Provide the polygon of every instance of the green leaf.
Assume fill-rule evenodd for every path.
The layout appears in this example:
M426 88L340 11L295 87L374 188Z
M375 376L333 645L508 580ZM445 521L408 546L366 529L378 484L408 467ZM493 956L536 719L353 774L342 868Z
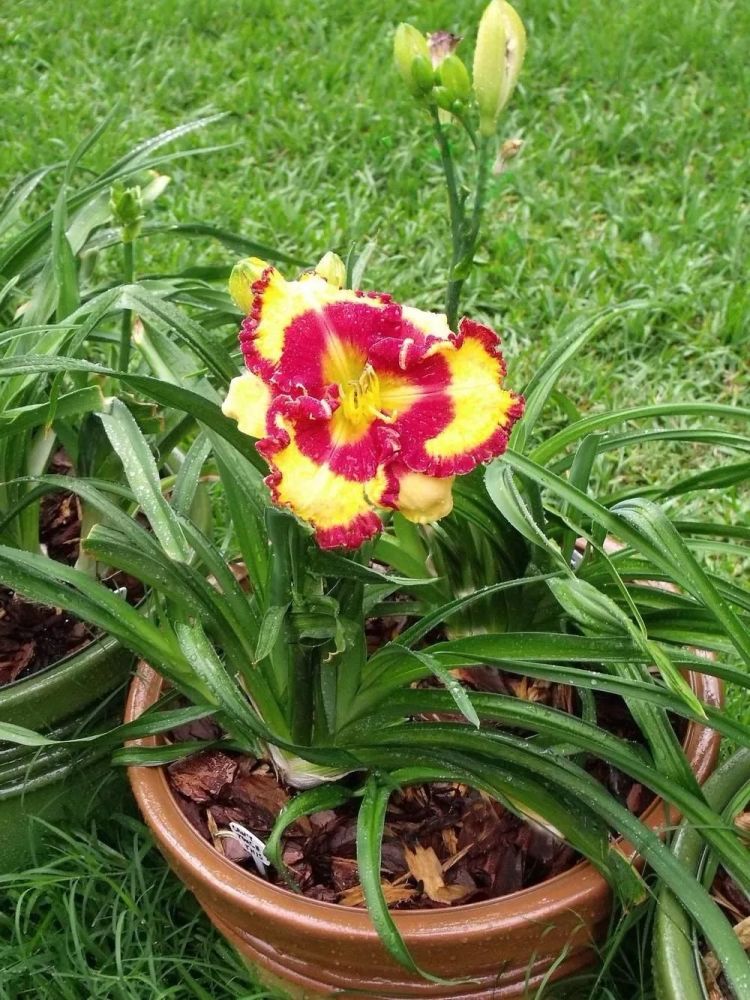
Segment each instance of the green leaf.
M282 876L289 887L294 891L300 890L289 870L283 861L281 850L283 833L300 818L325 810L335 809L350 800L356 793L354 789L338 784L326 784L299 792L281 809L265 846L265 853L271 863Z
M177 476L172 493L171 505L176 515L188 516L198 489L203 467L211 451L211 442L205 433L200 433L195 439L188 450Z
M189 686L189 678L184 672L185 663L170 631L163 622L159 628L107 588L91 579L87 574L43 556L0 546L0 582L31 600L53 606L61 606L83 620L114 636L126 646L174 678L178 677Z
M723 489L735 485L750 482L750 461L727 465L723 465L717 468L706 470L685 478L660 491L660 496L671 497L702 490Z
M573 577L568 580L549 580L548 585L563 608L578 622L599 632L629 635L639 650L646 663L654 663L667 684L698 717L706 718L703 706L686 680L665 653L645 635L609 597L584 580ZM650 706L630 705L632 712L657 759L673 777L691 784L693 779L673 730L665 714L651 708ZM649 676L645 667L627 664L619 670L626 676L647 680Z
M77 270L74 254L65 231L67 218L66 207L66 183L60 189L53 213L51 254L56 294L56 318L59 322L74 312L80 303Z
M211 741L187 740L171 745L165 745L142 747L125 747L115 751L112 756L112 761L114 765L126 767L136 766L159 767L182 759L192 754L218 747L229 749L240 749L236 744L232 744L225 741Z
M673 571L677 583L703 602L723 626L747 664L750 665L750 635L734 611L722 598L669 519L657 505L645 500L634 499L614 507L612 511L630 527L635 528L635 537L626 538L635 548L641 548L644 540L662 565Z
M265 260L284 262L301 267L307 267L308 263L277 248L248 238L223 228L197 221L180 223L146 222L139 233L139 240L160 235L169 235L187 238L197 238L203 240L207 237L216 240L235 254L246 256L257 256ZM119 231L113 228L98 232L87 244L87 252L102 250L119 242Z
M419 725L406 723L374 731L371 735L373 745L384 744L388 750L425 751L439 755L446 752L458 751L510 768L518 766L534 773L539 778L581 797L582 801L608 821L624 836L631 837L639 851L651 836L658 841L652 832L616 800L594 777L570 760L522 737L495 729L484 728L480 731L455 723L434 723ZM644 775L648 772L648 784L702 830L704 838L714 847L739 885L750 888L750 869L747 865L746 853L730 826L707 805L701 793L684 788L680 782L661 775L658 768L641 765Z
M113 400L110 413L99 415L114 450L122 463L127 480L151 527L167 555L175 561L186 562L190 557L190 551L175 514L163 496L158 469L148 444L127 407L118 400Z
M591 810L583 806L579 797L572 801L557 785L549 786L518 766L506 776L493 764L488 765L471 757L453 752L441 755L439 767L413 766L392 772L391 779L400 784L408 784L443 781L456 781L482 790L497 799L508 809L523 819L537 825L549 827L593 863L609 881L623 905L628 907L643 901L647 889L638 872L619 852L610 841L608 826Z
M468 722L479 729L480 720L467 692L458 680L440 662L437 658L426 652L396 646L395 649L401 649L405 655L413 657L427 668L443 685L453 701L455 706Z
M500 466L498 474L487 481L488 492L499 511L512 527L530 542L548 555L553 563L570 572L570 568L563 557L558 545L547 537L532 515L515 483L512 472L509 468Z
M506 590L521 588L552 579L556 574L542 574L506 580L499 583L480 588L465 596L457 598L423 614L416 623L399 634L398 641L399 646L411 646L429 633L438 625L450 619L453 615L461 612L475 603L483 601L488 597ZM409 609L410 605L397 604L398 609Z
M0 440L5 437L40 426L48 425L52 418L60 419L92 412L101 412L105 406L100 386L93 385L59 396L54 402L50 401L6 410L0 417Z
M382 943L391 955L406 968L431 982L445 984L452 981L441 979L418 967L407 948L389 911L381 885L381 861L383 829L391 788L380 783L375 775L371 775L367 780L357 820L357 857L360 881L368 911Z
M184 341L189 348L202 363L225 384L238 374L237 367L228 352L214 334L208 331L185 313L166 300L138 285L127 285L121 291L122 304L136 313L146 323L155 323L172 336Z
M750 408L737 406L733 404L719 404L708 401L694 402L685 402L681 401L624 408L591 415L569 425L545 440L530 453L530 459L543 466L554 456L567 448L570 444L594 431L630 421L657 418L668 416L695 416L701 418L708 416L714 416L725 419L750 419Z
M445 749L440 751L431 738L436 728L411 726L403 729L397 745L392 742L393 728L383 732L382 739L390 744L381 754L384 765L395 771L394 764L406 754L413 755L429 744L426 754L433 754L432 766L439 767L458 750L486 762L494 761L496 769L513 773L517 768L559 788L583 803L637 847L639 853L667 886L673 889L683 905L702 929L712 948L721 956L738 997L750 992L750 963L731 926L701 884L686 875L685 869L655 833L616 801L594 778L571 763L538 751L525 741L506 734L477 732L466 727L458 739L455 732L446 733L442 741ZM682 812L715 840L721 839L723 847L717 850L724 858L730 852L734 859L732 867L743 881L748 880L746 852L737 849L737 838L715 812L691 796L691 805ZM677 785L674 791L683 796Z
M252 708L247 698L236 683L229 676L214 647L200 624L176 623L175 629L180 646L196 675L211 693L234 734L249 748L256 749L258 738L265 740L271 738L271 733Z
M144 164L150 154L163 146L174 142L195 131L203 129L222 120L226 117L227 112L219 112L200 117L164 131L139 143L103 172L99 177L106 179L121 176L126 168L130 173L134 169L146 169Z
M316 573L322 575L362 581L368 583L387 583L405 587L431 585L436 582L436 578L416 578L395 576L377 571L338 554L320 549L313 549L310 561L310 568Z
M286 615L290 604L279 606L269 606L262 617L254 659L256 663L262 660L270 654L276 643L280 638Z
M77 371L109 376L122 382L163 406L192 414L199 421L217 433L261 471L265 471L265 464L256 451L252 440L238 431L236 423L223 415L219 406L201 394L156 378L130 372L126 373L71 357L48 357L36 355L27 355L21 358L0 359L0 374L36 374L40 372Z
M238 455L232 445L213 432L210 436L234 531L240 551L254 589L261 601L264 596L268 574L269 558L268 543L265 527L265 513L270 503L270 495L256 466L243 455Z
M167 711L159 711L155 707L149 709L135 720L106 731L63 739L52 738L29 729L0 721L0 740L28 747L69 746L92 743L119 743L126 739L132 739L171 731L176 727L208 717L214 710L211 706L198 705Z
M575 509L591 517L616 538L621 539L651 560L656 568L663 571L677 584L705 603L719 621L746 662L750 665L750 637L740 621L694 558L680 536L660 509L647 501L633 500L610 510L547 470L519 454L508 451L503 459L525 475L551 490ZM487 470L486 477L490 482L499 475L499 465L496 461Z
M661 428L655 429L648 428L619 434L595 434L599 442L595 454L603 454L616 449L631 449L635 446L651 445L658 442L671 441L712 444L725 448L743 451L750 451L750 437L707 428ZM569 454L554 462L550 467L558 474L573 465L574 457ZM581 484L570 479L577 488L584 489ZM586 435L581 443L585 442L592 435Z
M21 178L9 189L0 205L0 236L16 224L20 209L36 188L47 175L61 167L64 164L60 161L34 170Z
M598 434L590 434L582 439L572 461L569 477L570 484L580 491L586 493L602 436ZM561 546L564 561L567 567L571 564L576 541L576 531L568 529L564 535ZM563 517L568 513L567 505L563 505L562 513Z
M621 316L656 306L652 300L631 300L626 302L606 306L592 314L581 317L575 321L567 332L557 339L552 349L541 363L524 391L526 403L523 419L516 425L511 437L511 447L522 452L533 431L537 421L558 379L567 366L572 363L582 346L608 326L610 322Z

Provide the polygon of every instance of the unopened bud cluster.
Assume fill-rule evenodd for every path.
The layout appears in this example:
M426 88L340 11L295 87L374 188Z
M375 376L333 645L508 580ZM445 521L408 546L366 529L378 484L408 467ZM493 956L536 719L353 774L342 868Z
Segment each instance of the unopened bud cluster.
M141 230L145 216L145 208L162 195L170 182L170 176L153 170L148 172L144 188L139 184L126 185L121 181L116 182L110 189L109 207L114 223L121 231L121 238L124 243L131 243L135 241Z
M142 192L139 185L130 186L126 187L121 181L111 187L109 205L115 223L121 230L121 235L124 243L133 242L137 237L141 229L144 217Z
M448 112L460 113L473 93L479 113L480 132L485 135L494 134L500 114L510 99L522 67L526 46L525 29L519 16L507 0L491 0L480 20L475 51L472 76L455 50L461 38L443 30L426 36L410 24L402 23L397 29L394 41L394 57L396 66L408 89L416 97L429 102Z

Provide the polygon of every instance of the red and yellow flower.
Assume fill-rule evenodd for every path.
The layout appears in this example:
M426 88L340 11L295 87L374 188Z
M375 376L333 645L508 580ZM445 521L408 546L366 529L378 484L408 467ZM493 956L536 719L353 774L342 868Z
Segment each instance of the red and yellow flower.
M232 381L223 409L243 433L259 438L257 447L271 468L267 481L275 501L313 526L320 546L356 548L381 529L376 507L396 509L418 524L436 520L451 512L453 479L504 452L511 427L523 411L523 398L502 387L506 369L496 334L489 328L464 317L456 334L449 329L445 316L397 304L388 294L345 289L338 260L329 254L316 269L288 282L274 267L254 258L239 263L233 273L229 290L246 315L239 338L248 371Z

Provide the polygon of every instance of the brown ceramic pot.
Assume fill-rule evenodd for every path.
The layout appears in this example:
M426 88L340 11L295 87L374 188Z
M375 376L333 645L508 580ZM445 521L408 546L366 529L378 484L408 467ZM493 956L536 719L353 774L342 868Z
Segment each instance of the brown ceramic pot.
M266 882L218 854L192 827L179 809L161 768L131 767L130 780L141 811L171 867L195 895L214 924L251 965L259 979L283 996L298 1000L365 993L372 998L453 998L457 1000L493 1000L534 995L535 988L564 953L549 979L559 979L594 961L593 944L605 933L610 914L611 896L607 883L591 864L584 862L536 886L493 900L449 908L395 913L396 922L418 965L445 978L469 977L473 982L455 986L437 985L410 974L386 954L365 910L312 900ZM685 738L685 750L698 780L704 781L715 767L720 738L712 731L691 722ZM125 719L134 720L157 701L162 685L160 676L142 664L130 690ZM690 683L697 695L710 705L721 704L721 684L707 675L690 674ZM677 814L667 817L661 800L655 800L641 818L652 827L674 823ZM155 737L138 741L136 745L155 745Z

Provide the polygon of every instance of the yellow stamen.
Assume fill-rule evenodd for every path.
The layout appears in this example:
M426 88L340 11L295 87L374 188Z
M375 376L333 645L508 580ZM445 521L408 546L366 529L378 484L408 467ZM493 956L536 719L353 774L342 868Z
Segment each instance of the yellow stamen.
M358 380L350 380L346 385L340 385L341 409L346 420L356 427L375 419L380 419L390 423L396 419L396 414L388 414L381 409L381 403L380 384L378 376L370 364L367 364Z

